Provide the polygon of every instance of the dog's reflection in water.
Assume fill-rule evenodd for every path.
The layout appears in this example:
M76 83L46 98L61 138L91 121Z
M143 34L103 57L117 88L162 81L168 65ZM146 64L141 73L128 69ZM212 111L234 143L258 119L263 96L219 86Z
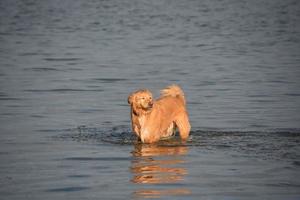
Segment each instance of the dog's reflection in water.
M154 198L162 196L178 195L182 195L191 194L190 190L181 187L178 183L182 183L184 179L184 176L188 173L186 168L184 168L185 162L184 158L188 151L188 147L168 142L167 144L136 144L132 153L133 157L131 171L133 174L132 182L138 184L147 184L146 189L139 189L134 192L134 196L145 198Z

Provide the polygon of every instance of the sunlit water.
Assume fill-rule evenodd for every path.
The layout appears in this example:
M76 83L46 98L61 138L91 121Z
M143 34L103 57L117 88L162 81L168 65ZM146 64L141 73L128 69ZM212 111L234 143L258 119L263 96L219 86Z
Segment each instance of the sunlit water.
M232 1L228 0L199 1L195 0L181 1L124 0L96 1L73 0L59 1L29 1L1 0L0 5L0 184L0 199L140 199L144 198L191 199L300 199L300 193L300 124L300 65L300 3L295 0ZM129 93L140 88L149 88L157 98L161 88L174 83L179 84L185 92L192 128L191 135L186 144L176 138L153 145L141 145L131 133L127 98Z

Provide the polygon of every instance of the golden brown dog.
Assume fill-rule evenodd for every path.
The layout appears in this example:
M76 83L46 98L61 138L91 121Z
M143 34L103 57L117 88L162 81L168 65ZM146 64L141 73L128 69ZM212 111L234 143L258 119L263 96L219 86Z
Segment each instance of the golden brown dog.
M188 138L191 127L189 121L184 94L180 87L176 85L172 85L162 90L161 91L161 95L159 99L154 100L150 91L146 89L139 90L131 94L128 98L128 102L131 106L131 115L132 129L141 140L144 143L152 143L158 141L163 138L166 138L172 136L177 128L179 129L180 136L184 141Z

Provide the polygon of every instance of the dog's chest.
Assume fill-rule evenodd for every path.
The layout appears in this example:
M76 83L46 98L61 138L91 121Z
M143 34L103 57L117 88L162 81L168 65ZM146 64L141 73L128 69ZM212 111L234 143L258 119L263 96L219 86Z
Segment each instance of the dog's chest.
M146 118L147 117L143 115L139 117L138 120L141 127L143 127L145 123Z

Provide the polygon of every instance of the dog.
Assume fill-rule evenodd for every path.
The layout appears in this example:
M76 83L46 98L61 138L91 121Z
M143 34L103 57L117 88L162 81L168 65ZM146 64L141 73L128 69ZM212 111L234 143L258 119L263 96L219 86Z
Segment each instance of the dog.
M175 85L171 85L162 90L161 91L161 96L157 100L153 100L153 96L151 92L147 89L143 89L136 91L129 95L128 99L128 103L131 108L131 118L132 130L143 143L153 143L158 141L162 139L168 138L174 135L177 128L178 128L180 136L183 141L186 141L189 135L191 127L189 121L188 113L186 107L186 102L184 94L182 90L179 86Z

